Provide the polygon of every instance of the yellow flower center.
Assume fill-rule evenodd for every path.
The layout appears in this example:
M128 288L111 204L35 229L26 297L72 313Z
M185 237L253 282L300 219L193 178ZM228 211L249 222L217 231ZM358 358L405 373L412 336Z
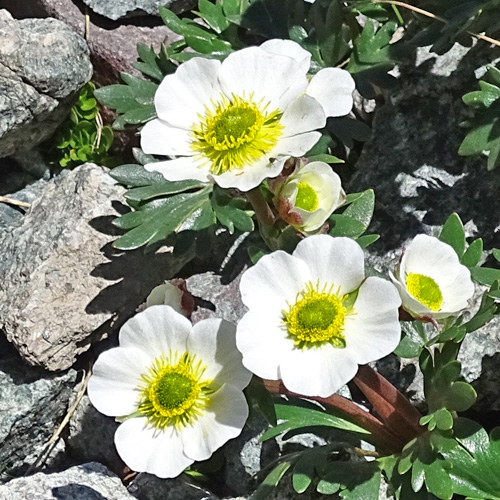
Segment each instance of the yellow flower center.
M137 413L147 417L149 423L158 429L164 429L169 426L179 428L187 425L202 415L209 401L209 396L215 390L211 387L212 381L208 380L202 381L203 374L206 368L198 357L187 352L180 356L176 353L170 353L168 357L163 354L154 360L147 373L142 375L142 383L139 388L140 394L140 401Z
M441 308L443 301L442 293L437 283L430 277L421 274L413 273L409 273L406 277L406 286L409 293L417 300L427 307L432 311L437 311Z
M254 101L252 95L248 99L233 95L230 99L223 95L219 102L213 103L211 107L205 106L205 115L199 115L200 121L192 126L191 134L194 139L190 147L198 154L197 158L209 164L210 173L218 175L230 170L241 169L251 165L273 150L283 130L283 126L279 121L282 115L281 110L267 111L268 104Z
M297 193L295 203L295 207L311 212L315 211L318 207L319 203L317 192L308 184L304 182L300 182L297 186Z
M326 286L319 290L318 284L315 288L312 283L308 283L304 291L300 292L295 303L289 306L288 311L283 311L283 321L286 326L289 336L293 339L296 347L305 348L329 343L335 347L344 348L346 344L343 332L346 315L351 312L344 304L345 296L340 296L332 292L333 286Z

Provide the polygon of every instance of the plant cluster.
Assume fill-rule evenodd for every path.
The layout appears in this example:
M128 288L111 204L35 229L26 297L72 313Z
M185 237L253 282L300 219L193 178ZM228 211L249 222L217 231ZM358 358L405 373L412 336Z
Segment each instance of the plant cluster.
M93 162L106 165L108 152L112 144L114 135L111 126L103 124L99 111L98 104L94 96L95 86L92 82L88 82L79 92L77 100L70 110L69 116L58 128L55 134L45 148L50 160L62 167L73 167L86 162Z
M367 138L367 125L353 108L353 90L368 99L380 99L396 80L390 73L407 44L424 43L418 36L396 41L396 28L406 22L394 1L289 0L200 0L196 19L181 18L161 7L162 20L182 38L159 52L140 44L138 68L148 79L122 74L125 83L96 90L97 99L119 112L114 128L139 127L142 147L133 151L137 164L121 165L110 174L127 188L126 200L132 210L113 221L124 233L113 243L116 248L154 251L167 242L178 252L208 253L220 226L230 233L259 231L260 241L249 249L252 266L241 277L240 292L248 311L236 326L215 318L191 325L188 318L194 304L187 291L167 283L153 290L145 310L127 322L119 332L120 345L99 356L89 386L89 397L98 410L122 422L114 438L119 454L132 470L151 472L162 478L175 477L194 463L208 459L216 449L241 432L249 412L247 400L258 405L272 426L261 438L285 437L314 430L325 435L327 444L280 457L251 498L266 498L289 470L297 493L312 489L346 499L377 500L383 479L398 500L467 497L471 499L500 499L500 485L495 472L500 466L499 430L488 431L462 415L476 401L475 389L462 378L458 353L466 336L482 327L500 313L500 270L484 266L482 239L467 242L461 219L453 213L438 236L417 235L406 249L397 267L386 278L365 267L364 251L379 235L366 233L374 212L374 190L346 194L332 165L354 160L359 142ZM442 14L441 24L428 26L425 39L439 50L481 28L485 18L476 3L429 2ZM394 352L400 357L417 358L423 376L427 411L423 414L368 364ZM489 128L476 124L459 152L467 155L487 150L494 165L499 150ZM498 72L492 69L480 91L465 98L495 120ZM337 392L347 383L356 385L373 411L367 411ZM480 307L473 308L473 294L482 285ZM493 249L492 256L500 261L500 250ZM487 11L496 2L481 2Z

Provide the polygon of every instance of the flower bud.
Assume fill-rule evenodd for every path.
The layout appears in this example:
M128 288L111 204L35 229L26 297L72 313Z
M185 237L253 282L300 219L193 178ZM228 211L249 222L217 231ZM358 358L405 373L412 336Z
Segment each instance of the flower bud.
M341 186L341 180L328 164L317 161L299 167L278 189L274 200L281 218L299 231L305 234L313 234L321 231L324 224L333 211L345 202L346 196Z

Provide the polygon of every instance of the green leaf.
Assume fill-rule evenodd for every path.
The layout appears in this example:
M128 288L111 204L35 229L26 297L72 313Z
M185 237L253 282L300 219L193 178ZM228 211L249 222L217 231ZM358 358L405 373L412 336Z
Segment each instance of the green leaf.
M292 477L292 483L294 490L298 493L302 493L306 491L310 485L314 477L315 471L320 471L326 465L327 459L328 446L322 446L308 450L305 450L297 461L294 467Z
M344 419L340 412L336 415L331 414L308 408L297 406L290 404L276 404L275 407L277 419L285 421L266 431L261 438L261 441L265 441L285 432L305 427L316 426L322 426L331 427L346 431L366 434L370 433L363 428Z
M110 171L109 175L120 183L128 187L134 187L149 186L156 183L163 183L165 180L163 176L158 172L149 172L142 165L126 164L115 168Z
M121 73L121 77L127 84L131 90L134 97L139 104L147 105L148 104L153 104L154 97L156 92L158 88L158 84L153 82L148 81L130 74L124 72Z
M456 494L478 499L489 499L496 500L500 499L500 476L498 472L500 468L500 428L494 428L489 437L484 429L479 424L460 417L455 423L454 430L456 439L462 444L449 452L443 453L450 466L449 474L453 486L453 490Z
M155 199L139 207L136 218L137 226L116 240L113 245L116 249L129 250L137 248L146 244L152 244L165 239L171 234L180 230L184 223L196 212L206 204L210 203L209 198L209 194L211 190L211 185L197 192L191 193L183 193L171 196L167 198ZM205 216L206 228L213 223L213 219L208 221Z
M308 157L308 158L310 162L317 161L328 163L330 164L345 163L345 161L334 156L329 154L316 154L318 155L313 155Z
M485 267L478 267L470 269L472 278L477 282L483 285L491 286L495 281L500 279L500 269L491 268Z
M340 490L340 497L344 500L378 500L380 487L381 473L377 462L352 462L334 461L324 468L325 472L317 487L317 491L324 494L333 494Z
M143 73L160 81L163 79L163 74L158 64L157 60L157 56L155 51L153 47L145 44L139 43L137 47L138 54L142 62L138 62L134 63L134 67L139 70Z
M362 248L366 248L370 245L377 241L380 237L380 235L376 234L365 234L355 239Z
M462 222L457 214L453 213L446 221L442 229L439 239L445 243L449 244L456 252L459 258L463 256L465 248L465 231Z
M366 230L370 223L373 215L375 203L375 195L373 189L368 189L361 194L358 198L349 205L343 213L344 216L347 216L360 222Z
M221 224L228 228L230 235L234 233L235 228L243 232L250 232L254 230L254 223L250 212L246 210L246 200L242 198L231 198L222 190L218 188L215 188L211 200L213 209L217 218Z
M207 0L199 0L198 6L199 10L198 14L206 21L213 30L219 34L229 27L230 24L225 15L220 0L218 0L214 3Z
M167 181L163 179L161 182L155 182L149 185L140 187L136 187L128 191L125 196L128 200L139 201L143 201L158 197L184 192L189 190L202 188L207 185L200 181L191 180L181 181Z
M119 113L124 113L139 106L129 86L120 84L116 84L96 89L94 93L99 102L104 105L116 110Z
M290 459L279 463L267 476L254 493L250 496L249 500L263 500L267 498L273 491L276 487L284 475L288 470L294 462L296 460Z
M425 482L428 490L439 498L445 500L451 500L453 493L453 485L449 475L438 461L435 461L424 468Z
M332 236L344 236L354 238L358 237L365 232L365 225L361 222L348 216L341 214L334 214L328 219L333 228L328 232Z
M248 399L255 402L270 425L277 426L277 421L273 397L264 386L261 380L253 377L249 385L245 390Z
M483 242L481 238L478 238L471 243L465 252L461 259L461 263L466 266L470 268L477 266L482 256L483 248Z

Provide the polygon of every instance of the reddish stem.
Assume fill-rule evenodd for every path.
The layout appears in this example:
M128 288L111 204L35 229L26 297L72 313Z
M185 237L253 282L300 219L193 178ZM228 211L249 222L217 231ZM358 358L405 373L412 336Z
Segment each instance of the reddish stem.
M281 380L274 381L270 380L263 380L264 385L269 392L279 394L307 399L317 401L325 405L333 407L351 417L350 420L369 431L372 435L362 438L392 453L401 451L406 442L402 440L389 429L379 420L368 412L363 410L353 402L342 396L335 394L326 398L305 396L289 391L283 384Z
M259 186L247 192L246 196L257 216L258 220L268 226L273 226L276 220L276 218L274 214L261 192Z
M422 415L418 411L390 382L368 365L364 365L359 367L358 371L353 380L356 385L360 389L377 412L381 419L388 428L399 436L407 443L417 436L424 432L425 428L420 425L419 421Z

